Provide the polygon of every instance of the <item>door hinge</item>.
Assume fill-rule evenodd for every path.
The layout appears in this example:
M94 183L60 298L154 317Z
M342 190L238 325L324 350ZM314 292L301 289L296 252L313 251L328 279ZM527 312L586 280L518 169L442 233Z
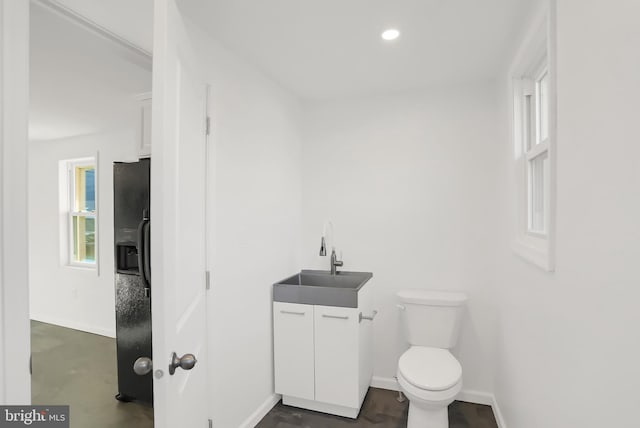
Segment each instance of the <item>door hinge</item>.
M210 290L211 286L211 278L210 271L206 271L205 274L205 284L206 290Z
M208 419L208 426L209 428L213 428L213 423L212 419Z
M211 119L208 115L206 118L206 135L209 136L211 131Z

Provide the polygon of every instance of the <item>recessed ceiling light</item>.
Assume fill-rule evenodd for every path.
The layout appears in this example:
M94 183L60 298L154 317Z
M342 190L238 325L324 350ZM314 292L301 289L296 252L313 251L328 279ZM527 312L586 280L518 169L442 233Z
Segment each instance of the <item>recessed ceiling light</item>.
M389 41L397 39L399 37L400 33L398 30L394 29L387 29L382 33L381 37L385 40Z

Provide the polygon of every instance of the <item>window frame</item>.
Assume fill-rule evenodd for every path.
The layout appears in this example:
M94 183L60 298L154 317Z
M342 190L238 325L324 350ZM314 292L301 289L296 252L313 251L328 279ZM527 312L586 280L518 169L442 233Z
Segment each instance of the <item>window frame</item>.
M97 270L99 261L99 232L98 224L99 208L98 203L99 199L98 190L98 166L97 157L73 159L65 161L66 193L65 215L66 235L66 244L64 247L66 265L70 267ZM76 261L74 258L74 226L73 222L75 217L94 218L94 262L88 262ZM93 213L85 211L77 211L75 207L76 191L76 181L75 172L76 168L89 167L90 165L94 170L94 188L95 208Z
M542 129L541 94L540 83L544 77L549 75L548 57L546 53L540 60L534 72L529 76L523 77L523 97L529 97L533 102L533 106L528 112L523 110L521 121L527 123L526 132L523 128L523 154L525 162L527 185L527 225L526 234L546 240L549 232L549 202L547 197L550 178L547 167L543 172L543 183L544 211L542 216L543 230L534 230L534 191L533 162L539 157L546 156L549 161L549 134L548 130L546 138L542 138Z
M516 216L512 247L515 253L524 259L548 272L555 271L555 194L556 160L555 155L556 133L556 92L554 16L548 11L544 11L531 28L520 48L510 71L512 108L513 166L515 185ZM543 185L541 189L543 198L542 230L535 230L533 218L534 204L533 161L541 156L546 156L546 166L543 170ZM542 138L542 124L540 120L541 98L540 81L547 75L547 139Z

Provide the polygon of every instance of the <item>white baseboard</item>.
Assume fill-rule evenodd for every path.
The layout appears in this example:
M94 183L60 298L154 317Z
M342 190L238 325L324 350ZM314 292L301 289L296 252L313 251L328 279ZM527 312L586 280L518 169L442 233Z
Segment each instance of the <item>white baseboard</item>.
M498 426L498 428L508 428L505 422L496 399L493 394L486 392L471 390L463 390L459 394L457 400L471 403L491 406ZM278 394L273 394L264 401L262 405L241 424L239 428L254 428L279 401L282 397ZM371 382L371 387L395 391L400 391L398 381L394 378L389 378L374 376Z
M55 325L76 330L113 338L116 337L115 331L111 329L90 325L49 316L33 315L33 314L29 317L32 320Z
M507 426L501 411L498 404L497 400L495 396L493 396L493 401L491 405L497 424L498 428L507 428Z
M267 397L267 399L240 425L240 428L254 428L264 417L281 399L281 395L277 394L272 394L271 396Z
M400 387L396 379L397 378L388 378L376 376L372 376L371 387L389 390L395 391L399 391Z
M325 403L320 402L313 400L305 399L283 395L282 400L283 404L286 405L318 412L340 416L352 419L357 419L360 411L360 407L349 407Z
M461 401L477 404L492 406L495 400L493 394L488 393L484 392L471 390L467 390L463 389L457 396L456 400Z
M463 389L458 395L457 400L471 403L491 406L499 428L507 428L503 417L495 397L493 394L487 392ZM379 388L389 390L396 391L400 390L399 384L395 378L389 378L374 376L371 382L371 387Z

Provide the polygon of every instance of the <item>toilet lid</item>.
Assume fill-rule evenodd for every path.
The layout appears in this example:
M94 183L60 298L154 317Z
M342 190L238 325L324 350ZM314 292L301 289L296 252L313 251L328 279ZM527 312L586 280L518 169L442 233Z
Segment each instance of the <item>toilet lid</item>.
M455 385L461 378L462 373L462 369L459 363L448 350L443 349L415 346L406 351L401 357L399 361L399 371L406 380L415 386L422 389L434 391L439 391L448 389Z

